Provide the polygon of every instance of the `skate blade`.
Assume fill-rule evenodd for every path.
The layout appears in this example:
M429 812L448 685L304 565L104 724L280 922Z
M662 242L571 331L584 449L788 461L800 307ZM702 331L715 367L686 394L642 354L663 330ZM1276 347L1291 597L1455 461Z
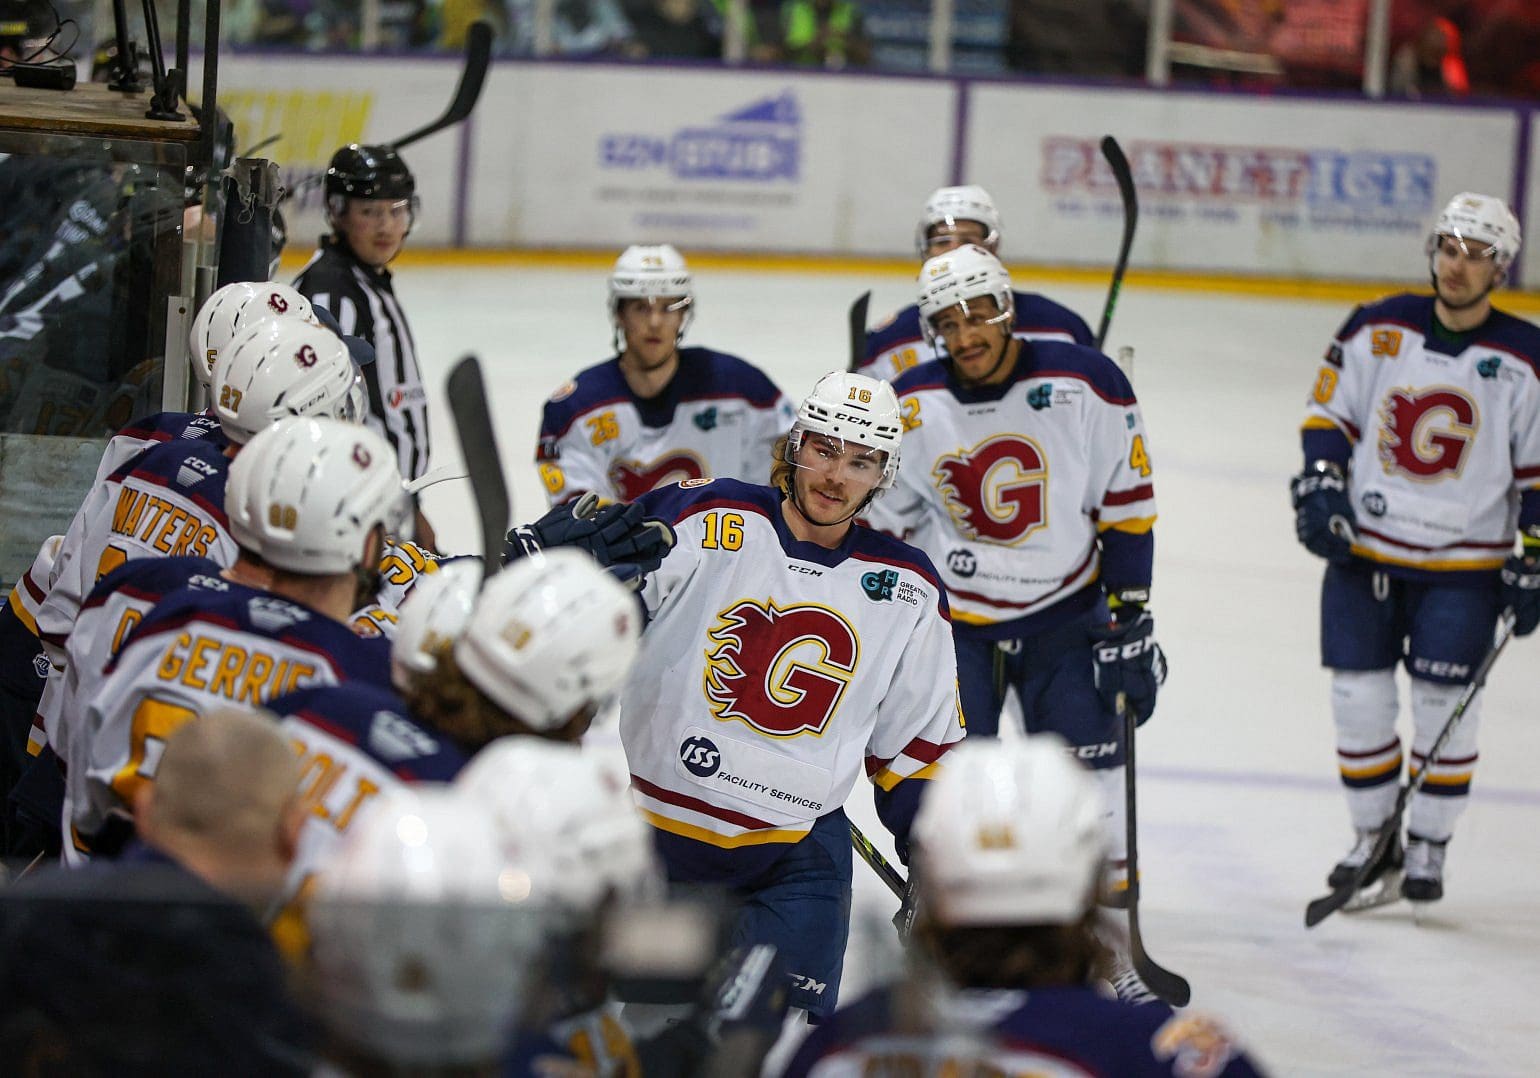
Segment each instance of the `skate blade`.
M1374 887L1361 889L1342 909L1342 913L1355 913L1382 907L1401 900L1400 888L1404 873L1399 870L1392 870L1385 873Z

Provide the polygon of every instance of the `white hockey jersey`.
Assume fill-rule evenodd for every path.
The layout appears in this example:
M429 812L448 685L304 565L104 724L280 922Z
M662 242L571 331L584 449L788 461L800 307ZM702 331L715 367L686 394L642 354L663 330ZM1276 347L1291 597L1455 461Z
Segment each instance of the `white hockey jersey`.
M82 834L95 833L108 813L130 802L139 785L152 780L164 742L174 730L211 708L229 703L255 707L300 688L354 680L389 685L389 644L383 640L359 638L349 627L287 598L227 581L208 579L199 588L186 587L164 598L134 630L79 715L80 724L71 739L86 738L71 748L87 762L80 787L73 767L70 785L75 824Z
M1129 382L1109 359L1089 348L1057 342L1024 343L1012 377L1002 385L966 390L950 377L948 365L935 361L913 369L895 383L905 424L901 462L895 487L874 501L865 514L872 526L915 543L940 568L957 623L1020 636L1051 625L1055 616L1085 609L1090 586L1102 578L1117 587L1149 587L1152 558L1152 530L1156 517L1150 457L1143 421Z
M1513 548L1522 497L1528 503L1526 524L1540 522L1540 327L1495 310L1479 329L1452 339L1434 331L1434 297L1408 294L1387 298L1356 310L1330 345L1310 396L1302 434L1306 460L1331 459L1350 466L1349 491L1358 527L1353 552L1399 576L1496 571Z
M862 768L877 787L878 812L895 835L905 836L924 781L963 732L957 700L955 658L945 593L923 553L858 525L835 551L794 539L782 518L780 491L728 479L674 485L641 497L648 515L672 523L679 541L642 590L650 621L621 700L620 730L637 802L660 836L660 849L675 879L751 878L809 833L815 821L842 808Z
M229 462L219 442L175 440L158 445L124 463L95 488L70 526L56 560L55 580L38 613L39 635L56 666L63 663L63 644L73 625L83 601L97 580L130 559L152 556L195 556L211 558L222 566L233 564L237 547L229 534L223 499Z
M679 368L669 386L656 399L642 400L630 391L616 359L588 369L557 390L545 405L536 460L552 506L592 491L613 500L629 501L654 488L685 480L726 476L757 482L768 478L773 442L788 431L795 416L791 405L766 375L742 359L702 348L683 348L679 354Z

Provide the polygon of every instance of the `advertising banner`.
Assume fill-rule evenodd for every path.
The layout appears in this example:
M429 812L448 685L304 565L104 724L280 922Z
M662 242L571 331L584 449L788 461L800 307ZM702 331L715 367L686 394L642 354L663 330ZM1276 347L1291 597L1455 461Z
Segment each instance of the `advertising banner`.
M1103 133L1116 135L1130 160L1142 209L1132 262L1137 266L1306 277L1420 280L1426 276L1422 242L1441 204L1462 189L1512 196L1517 114L1501 111L1420 106L982 85L973 88L969 102L966 179L990 188L1006 220L1003 254L1011 259L1052 263L1107 263L1116 249L1123 219L1117 188L1097 146Z
M291 245L309 246L326 230L320 177L334 151L351 142L388 142L434 120L449 103L459 76L459 60L405 60L398 57L350 57L256 56L234 53L220 58L218 102L235 123L240 154L269 139L276 139L257 153L280 164L283 184L295 193L283 206ZM435 246L453 243L460 132L451 129L413 146L402 154L415 176L421 207L412 234L413 245Z
M769 73L506 64L493 68L487 96L516 103L503 118L483 112L476 119L467 242L473 245L610 246L665 240L685 248L846 253L902 253L908 246L912 218L931 189L946 182L951 166L956 86L947 82Z

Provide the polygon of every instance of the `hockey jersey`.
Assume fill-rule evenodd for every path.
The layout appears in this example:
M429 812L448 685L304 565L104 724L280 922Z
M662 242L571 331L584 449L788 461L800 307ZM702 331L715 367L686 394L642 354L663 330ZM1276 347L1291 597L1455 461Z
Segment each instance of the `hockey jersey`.
M865 359L856 372L892 382L910 368L941 357L924 339L918 305L909 305L866 333ZM1041 295L1017 291L1013 293L1015 312L1013 335L1024 340L1053 340L1094 347L1094 337L1086 323L1075 312Z
M1155 511L1151 463L1142 417L1127 377L1106 357L1093 349L1057 342L1024 342L1012 376L1002 385L966 389L952 377L949 365L936 361L913 369L895 383L905 427L901 464L895 486L869 506L865 516L872 526L914 542L939 566L959 629L998 639L1031 635L1087 610L1100 594L1098 578L1115 587L1147 587L1151 581Z
M1334 460L1350 472L1349 490L1358 529L1352 553L1397 576L1450 580L1451 574L1490 579L1513 547L1516 528L1540 524L1540 327L1496 310L1477 330L1455 335L1435 324L1434 297L1403 293L1357 309L1331 342L1310 394L1302 435L1305 461Z
M836 550L796 540L783 520L779 490L723 479L689 481L640 497L648 515L671 523L679 541L642 589L650 621L621 699L620 732L632 773L633 791L646 819L660 832L659 846L673 878L732 882L757 875L808 834L818 819L841 808L863 768L875 786L879 815L901 841L906 838L921 789L946 751L963 737L946 595L929 560L918 550L857 525Z
M304 891L304 881L328 861L353 821L377 796L420 782L450 782L469 759L466 753L444 736L418 723L394 690L377 684L350 682L344 685L316 685L276 698L266 706L277 715L303 766L299 790L307 808L291 879L295 894Z
M163 742L174 730L210 708L226 704L257 706L301 688L354 681L389 686L389 644L385 640L360 638L348 626L285 597L221 579L200 579L200 586L183 588L167 596L143 619L108 666L103 679L80 713L81 731L87 738L83 799L72 799L76 827L86 835L98 828L108 812L129 801L141 783L152 781Z
M610 499L629 501L650 490L682 480L722 477L759 481L768 478L773 443L790 429L794 416L792 406L766 375L742 359L703 348L682 348L675 376L659 396L643 401L629 389L616 358L587 369L557 390L545 406L535 460L552 506L592 491Z
M952 993L945 1001L926 1001L934 1011L935 1029L912 1030L915 1003L899 997L906 989L883 988L836 1012L833 1018L815 1027L783 1073L784 1078L854 1078L874 1074L954 1074L1027 1075L1055 1078L1246 1078L1260 1074L1255 1064L1218 1023L1200 1014L1106 999L1089 986L1042 987L1031 991L974 990Z
M224 507L224 492L229 462L220 443L205 439L190 441L180 439L157 445L120 466L96 487L67 532L56 560L56 578L38 613L39 636L57 664L62 661L63 641L71 630L81 604L99 579L126 561L140 557L192 555L211 558L222 566L233 563L237 548L229 533Z

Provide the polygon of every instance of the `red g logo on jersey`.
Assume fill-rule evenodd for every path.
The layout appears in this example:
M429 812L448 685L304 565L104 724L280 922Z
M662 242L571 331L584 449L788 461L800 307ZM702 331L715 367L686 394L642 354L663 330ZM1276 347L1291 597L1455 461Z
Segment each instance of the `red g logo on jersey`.
M995 435L970 450L941 458L933 468L933 477L958 530L969 539L1014 546L1046 523L1046 486L1048 474L1045 458L1035 442L1017 435Z
M648 464L632 460L618 460L609 468L608 477L620 500L629 501L649 491L672 483L705 478L705 469L702 461L691 453L681 452L663 457Z
M783 607L745 599L721 614L707 636L714 644L708 651L703 688L713 715L721 721L738 720L770 737L793 737L804 733L821 734L832 718L855 670L859 649L855 630L842 616L825 607L808 604Z
M1417 480L1435 480L1447 473L1458 475L1463 465L1463 458L1477 431L1478 413L1475 403L1462 391L1449 387L1437 387L1419 392L1410 388L1391 390L1381 408L1379 455L1386 473L1401 472Z

